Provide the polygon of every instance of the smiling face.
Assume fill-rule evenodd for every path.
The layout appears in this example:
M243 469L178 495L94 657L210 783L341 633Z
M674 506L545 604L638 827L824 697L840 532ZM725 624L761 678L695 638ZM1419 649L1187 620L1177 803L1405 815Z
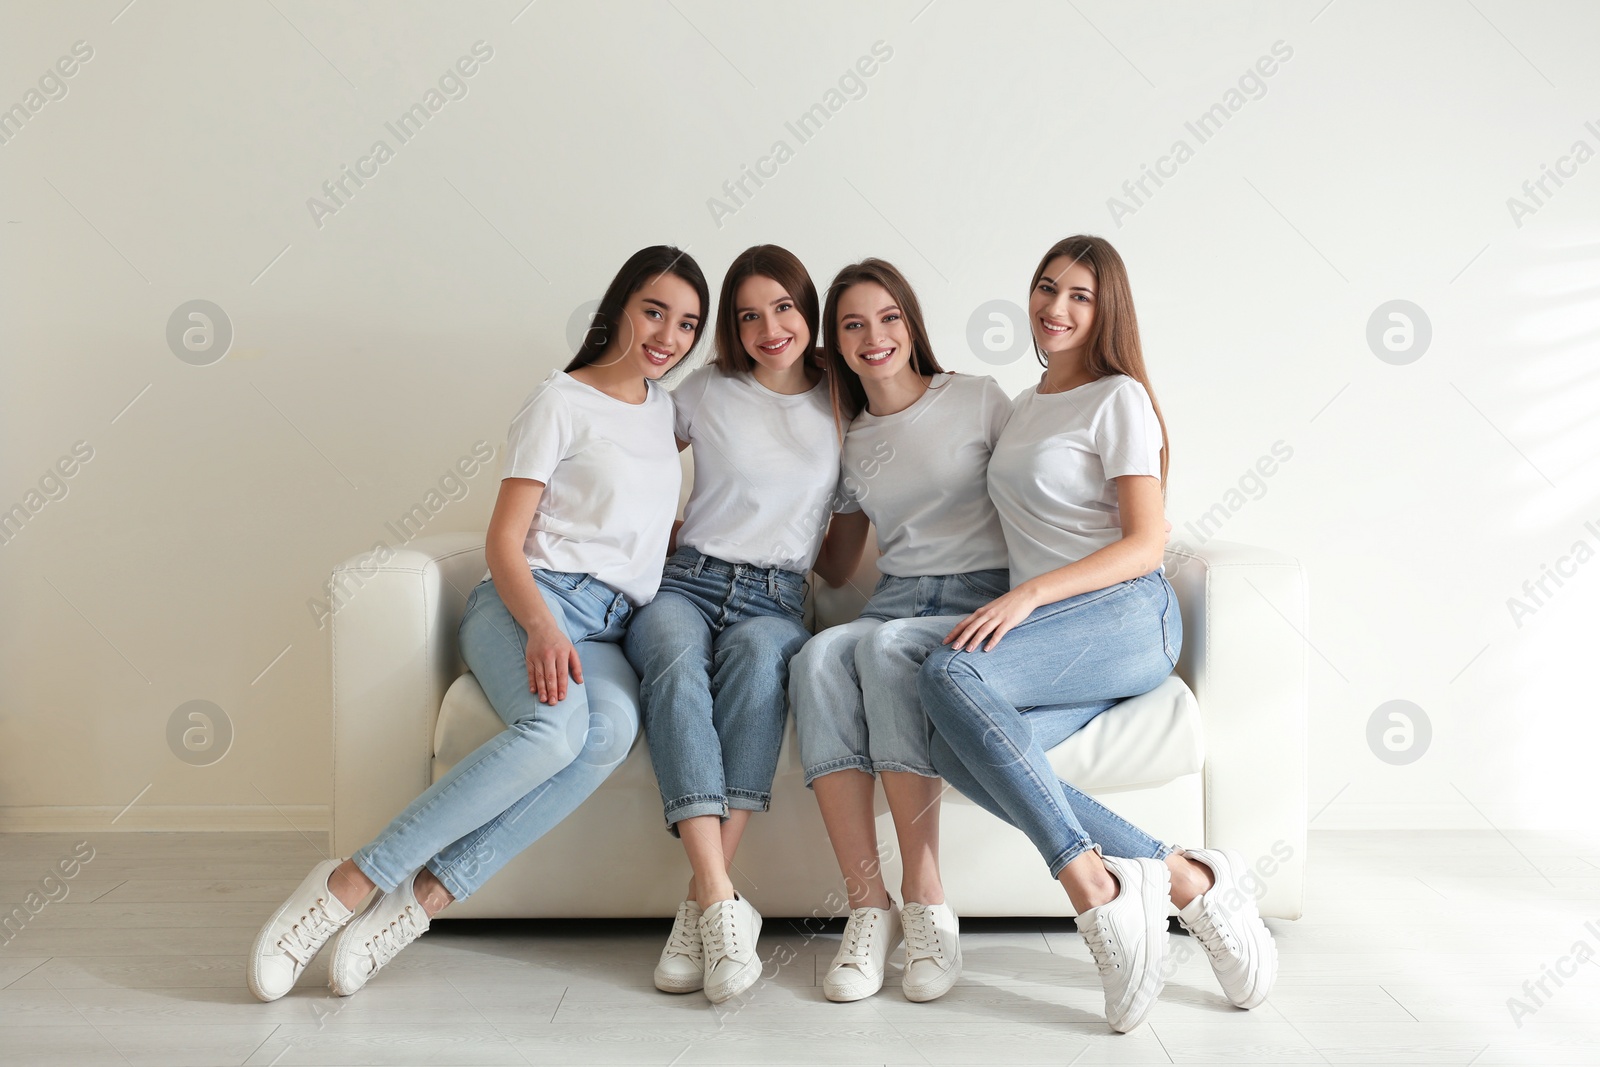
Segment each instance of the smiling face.
M624 364L648 379L659 379L693 348L704 311L695 290L688 282L674 274L662 274L654 277L629 297L623 309L617 334L597 365Z
M1029 315L1033 335L1040 351L1047 356L1057 355L1089 344L1095 317L1096 281L1092 270L1086 265L1067 256L1060 256L1050 261L1030 296Z
M739 284L736 296L736 316L741 347L757 364L774 372L784 372L810 351L812 341L810 329L793 296L776 280L760 275L752 275Z
M913 353L912 342L902 311L886 288L874 282L861 282L849 287L839 296L837 309L838 347L847 366L864 380L888 381L903 373L916 374L910 363Z

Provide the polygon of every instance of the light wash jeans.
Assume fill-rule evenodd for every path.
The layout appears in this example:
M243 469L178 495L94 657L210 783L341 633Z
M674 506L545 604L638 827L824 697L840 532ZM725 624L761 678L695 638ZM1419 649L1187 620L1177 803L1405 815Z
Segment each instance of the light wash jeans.
M916 691L916 677L925 657L962 617L1008 591L1009 571L995 569L954 575L910 577L883 575L857 621L824 630L806 643L792 663L790 688L806 785L825 774L846 769L907 772L939 778L929 754L929 726Z
M577 650L585 684L568 683L567 697L554 705L542 705L530 690L525 658L526 633L504 605L491 579L484 579L471 593L460 628L461 654L507 729L474 750L402 811L376 839L353 855L354 862L378 887L388 893L424 864L457 900L467 899L506 863L574 811L627 756L637 732L637 680L617 647L633 607L624 597L587 574L533 570L541 595Z
M1045 753L1118 701L1150 691L1171 674L1181 648L1182 624L1175 593L1159 569L1147 575L1040 607L1004 636L993 651L964 652L943 646L928 656L918 676L918 690L935 731L932 760L944 778L975 802L1026 832L1045 859L1054 878L1071 861L1098 844L1104 856L1163 858L1173 850L1055 776Z
M691 817L713 815L726 818L730 808L767 811L787 716L786 687L789 661L809 637L802 620L806 578L798 572L729 563L684 546L667 561L658 595L633 616L623 647L641 679L640 696L644 729L662 798L667 828L676 835L675 823Z

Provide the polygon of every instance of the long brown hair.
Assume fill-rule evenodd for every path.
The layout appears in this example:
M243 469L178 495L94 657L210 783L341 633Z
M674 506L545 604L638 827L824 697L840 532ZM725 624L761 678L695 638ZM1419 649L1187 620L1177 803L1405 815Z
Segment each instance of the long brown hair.
M919 302L911 285L900 271L885 260L872 257L842 268L830 284L823 313L824 359L828 368L830 388L836 420L841 429L866 407L866 394L859 377L845 362L839 347L838 307L840 298L847 289L861 283L876 283L884 288L901 311L912 341L911 365L919 375L928 376L944 372L934 354Z
M723 374L730 376L753 373L755 364L741 342L736 302L738 286L747 278L758 276L772 279L794 300L806 323L810 334L805 360L826 375L827 369L818 352L819 336L819 297L811 277L797 257L778 245L764 244L750 247L738 255L729 267L722 284L714 335L716 365Z
M1094 325L1085 362L1086 370L1097 379L1114 374L1125 375L1139 382L1149 397L1162 431L1161 484L1165 490L1170 452L1165 421L1149 380L1144 361L1131 289L1124 261L1109 242L1099 236L1075 235L1059 241L1045 253L1033 275L1029 289L1030 299L1050 263L1061 256L1085 264L1094 276L1096 284ZM1034 339L1035 356L1044 367L1049 365Z

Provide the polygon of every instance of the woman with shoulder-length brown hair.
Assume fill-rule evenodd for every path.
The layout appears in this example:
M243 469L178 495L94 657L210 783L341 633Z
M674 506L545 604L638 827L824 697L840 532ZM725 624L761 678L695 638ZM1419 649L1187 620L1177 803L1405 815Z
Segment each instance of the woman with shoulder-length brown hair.
M643 725L662 798L667 829L680 838L694 873L655 971L656 987L668 992L703 991L712 1002L722 1002L748 989L762 974L756 947L762 917L732 886L728 870L752 814L767 810L787 713L786 690L789 659L809 637L802 620L806 575L812 568L839 585L858 560L865 529L853 516L827 535L838 474L839 448L826 367L815 355L818 309L817 291L799 259L782 247L761 244L739 254L725 275L715 327L716 362L692 372L674 392L678 447L694 447L694 486L656 597L633 616L623 648L639 674Z
M1183 632L1177 599L1162 570L1168 439L1146 372L1126 266L1114 248L1100 237L1074 236L1049 248L1033 275L1027 313L1043 371L1038 385L1020 393L988 467L988 489L1004 529L1012 588L957 623L920 669L917 688L936 732L931 744L934 765L961 792L1027 833L1069 896L1105 987L1107 1022L1120 1032L1139 1025L1160 993L1169 901L1205 950L1230 1002L1247 1009L1265 1001L1276 974L1276 950L1250 892L1237 889L1237 878L1248 869L1231 849L1179 849L1153 837L1056 777L1046 753L1118 701L1150 691L1169 676L1178 658Z
M989 377L945 373L935 356L916 293L900 271L879 258L843 268L829 289L823 319L826 357L831 364L835 410L849 425L843 441L843 506L869 517L877 530L881 579L857 621L819 633L794 657L790 689L806 782L815 793L845 883L851 911L840 947L822 979L829 1000L854 1001L875 994L883 984L887 957L903 936L907 961L901 990L912 1001L931 1001L948 991L962 972L957 918L944 897L938 855L940 781L928 753L928 725L915 691L916 670L955 620L1007 590L1005 543L985 482L989 455L1009 412L1009 400ZM903 869L898 908L881 875L874 812L875 775L880 777L895 823Z

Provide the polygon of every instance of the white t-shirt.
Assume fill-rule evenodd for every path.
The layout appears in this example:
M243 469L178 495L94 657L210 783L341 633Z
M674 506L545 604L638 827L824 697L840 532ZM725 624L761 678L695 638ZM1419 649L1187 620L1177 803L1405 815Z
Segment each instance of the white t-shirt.
M1115 478L1130 475L1160 476L1161 428L1145 388L1129 376L1116 374L1058 394L1039 394L1035 386L1018 395L1009 421L995 448L988 470L988 490L998 510L1008 548L1013 586L1074 562L1122 538Z
M986 473L992 451L1010 413L1011 403L999 385L987 376L942 373L934 376L929 389L912 406L891 415L877 416L864 411L852 421L844 442L840 511L864 510L876 527L881 573L902 577L955 574L1006 567L1007 551L999 519L986 487Z
M674 392L677 438L690 443L694 451L694 483L677 543L729 562L808 572L814 563L831 514L840 461L840 446L826 381L796 396L776 393L747 375L726 376L714 364L692 372Z
M673 402L667 390L647 381L647 399L640 405L618 400L558 370L532 392L511 423L501 478L527 478L546 484L525 542L525 555L532 568L589 574L640 606L656 595L679 496L681 469L673 437Z

